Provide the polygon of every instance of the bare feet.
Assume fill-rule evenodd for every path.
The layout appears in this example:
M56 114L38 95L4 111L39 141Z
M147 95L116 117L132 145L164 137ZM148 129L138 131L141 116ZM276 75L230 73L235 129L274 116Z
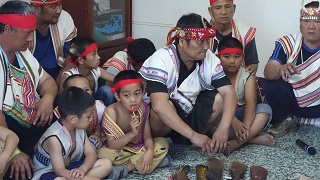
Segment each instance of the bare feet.
M237 149L243 145L243 143L240 143L236 140L230 140L227 142L227 146L224 152L225 155L230 155L231 153L232 152Z
M264 145L269 146L274 146L275 144L275 140L273 136L267 133L265 133L260 135L259 135L253 138L249 141L249 143L256 144Z

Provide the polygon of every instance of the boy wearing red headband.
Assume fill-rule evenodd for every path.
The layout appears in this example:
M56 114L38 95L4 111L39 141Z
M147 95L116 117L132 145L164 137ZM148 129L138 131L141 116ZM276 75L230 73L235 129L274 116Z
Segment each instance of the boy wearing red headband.
M217 31L216 30L217 35L212 42L211 47L213 52L217 53L217 48L218 44L223 38L230 37L234 37L238 39L242 44L244 48L244 53L245 67L248 72L252 74L256 74L259 62L257 52L255 40L256 28L246 26L240 22L233 20L233 16L235 12L236 6L233 2L233 0L210 0L210 7L207 8L211 17L211 24L215 26Z
M70 42L77 34L77 30L75 26L72 18L69 13L62 9L62 0L31 0L30 3L34 7L36 11L37 21L37 27L34 32L34 36L29 43L28 48L34 55L42 67L55 79L57 78L58 83L60 76L58 77L61 68L67 65L67 62L65 62L65 58L69 53L69 48ZM68 65L72 67L69 63Z
M34 8L29 4L23 1L8 1L0 7L0 89L0 122L1 126L7 127L11 130L16 133L20 140L18 147L21 152L12 162L11 166L4 179L9 179L11 177L15 179L31 179L33 163L31 158L34 152L34 147L51 122L53 114L53 104L57 91L57 86L54 80L40 65L36 59L27 48L29 40L31 41L37 22Z
M71 41L70 48L70 56L68 59L68 61L76 66L66 71L62 72L62 76L59 87L59 92L63 92L63 84L66 78L74 74L80 74L88 78L90 83L90 87L95 93L98 88L98 78L102 78L106 81L112 82L114 77L113 75L107 72L100 67L99 68L100 61L100 57L97 52L97 45L93 39L89 37L76 37Z
M227 154L229 154L236 149L237 149L247 142L249 143L260 144L269 146L273 146L275 142L273 137L267 133L259 135L263 128L266 127L271 119L272 112L270 106L266 104L262 103L257 104L256 83L255 76L246 71L243 64L243 60L244 56L243 51L243 47L240 41L232 37L228 37L222 40L221 40L218 46L218 55L225 73L232 83L236 92L238 99L237 107L236 112L231 124L230 135L227 148L225 152Z
M210 25L208 21L198 14L193 13L181 16L177 23L176 27L172 28L168 35L168 45L158 50L144 62L139 72L147 81L147 91L151 99L151 126L153 137L171 135L173 130L188 139L197 146L202 148L202 151L210 153L213 149L216 153L224 151L227 145L229 128L235 111L236 103L236 96L234 91L230 82L224 73L219 60L209 49L210 41L215 35L215 29ZM209 130L213 130L217 127L213 135Z
M98 152L98 157L110 159L114 165L127 165L127 169L125 169L125 173L135 170L139 173L144 174L149 174L157 167L163 167L169 165L171 162L171 158L167 154L169 146L167 142L164 138L158 138L152 139L149 118L149 105L141 100L144 94L144 87L143 80L140 74L133 70L125 70L117 74L114 80L114 85L112 89L117 102L107 107L104 113L102 125L103 133L105 135L107 147L100 148Z

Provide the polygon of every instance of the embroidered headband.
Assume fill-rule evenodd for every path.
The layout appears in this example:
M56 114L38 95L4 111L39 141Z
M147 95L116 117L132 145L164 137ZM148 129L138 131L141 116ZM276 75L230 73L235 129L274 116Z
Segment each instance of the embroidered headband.
M36 19L36 15L34 14L25 15L23 14L0 14L0 22L4 24L6 24L16 28L25 29L35 29L36 27L37 20Z
M210 5L211 5L219 0L210 0ZM233 0L229 0L232 2L233 4Z
M184 29L177 27L173 28L171 28L168 34L167 39L167 45L172 44L173 42L176 38L185 39L202 40L215 37L216 35L216 31L215 27L207 28L184 28Z
M305 5L304 0L302 0L302 8L300 12L300 20L320 20L320 2L318 1L311 1L314 2L319 2L319 4L318 8L312 7L310 7L306 8Z
M62 0L31 0L30 3L32 5L40 5L38 6L47 5L51 5L60 3Z
M97 44L95 43L93 43L88 46L87 47L83 53L79 55L81 56L78 57L84 57L98 48Z
M126 85L128 85L136 83L143 83L143 80L140 78L136 79L129 79L121 80L115 84L114 85L111 89L111 92L115 92L122 87Z
M220 56L221 55L234 53L235 54L243 54L241 55L245 54L242 52L244 51L239 48L226 48L220 51L218 51L218 55Z

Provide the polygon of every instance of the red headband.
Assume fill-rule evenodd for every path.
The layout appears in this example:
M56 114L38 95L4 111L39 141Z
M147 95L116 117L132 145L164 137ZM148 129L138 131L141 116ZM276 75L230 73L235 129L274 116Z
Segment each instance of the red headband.
M62 0L31 0L30 3L32 5L40 5L38 6L45 5L51 5L60 3Z
M202 40L215 37L216 35L216 31L215 27L207 28L187 28L183 29L178 27L176 28L172 28L169 32L167 38L167 45L172 44L172 43L176 38L187 39ZM175 35L172 35L173 34Z
M99 48L98 47L96 43L93 43L89 45L85 50L79 57L84 57L95 50L95 49Z
M243 50L242 50L239 48L228 48L224 49L218 52L219 57L221 55L234 53L235 54L243 54Z
M36 19L36 15L34 14L25 15L23 14L0 14L0 22L4 24L9 25L16 28L25 29L35 29L36 27L37 20Z
M210 5L211 5L219 0L210 0ZM229 0L232 2L233 4L233 0Z
M122 80L118 82L111 88L111 92L115 92L120 88L126 85L137 83L143 83L143 80L140 78L136 79L128 79Z

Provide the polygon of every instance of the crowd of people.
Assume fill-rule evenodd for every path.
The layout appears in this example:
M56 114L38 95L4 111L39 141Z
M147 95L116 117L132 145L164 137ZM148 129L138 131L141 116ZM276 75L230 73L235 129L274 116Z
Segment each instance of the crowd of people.
M77 30L70 15L62 9L62 0L33 0L29 3L23 1L11 0L0 6L0 107L0 179L118 179L126 177L130 173L149 174L156 168L167 167L173 160L168 153L169 145L166 138L170 137L174 143L188 143L199 147L203 153L219 153L230 154L247 143L271 146L275 144L275 137L283 136L290 130L304 124L320 126L319 66L320 40L320 10L319 1L304 2L300 12L300 28L297 33L284 36L276 40L275 48L264 69L264 78L259 85L267 101L260 102L262 94L257 92L257 72L259 60L255 40L256 29L233 19L236 7L233 0L209 0L208 11L211 18L208 22L203 16L193 13L182 15L175 26L169 30L166 46L157 50L151 41L145 38L130 39L127 49L118 52L101 66L98 46L92 38L77 36ZM98 78L105 79L105 84L98 84Z

